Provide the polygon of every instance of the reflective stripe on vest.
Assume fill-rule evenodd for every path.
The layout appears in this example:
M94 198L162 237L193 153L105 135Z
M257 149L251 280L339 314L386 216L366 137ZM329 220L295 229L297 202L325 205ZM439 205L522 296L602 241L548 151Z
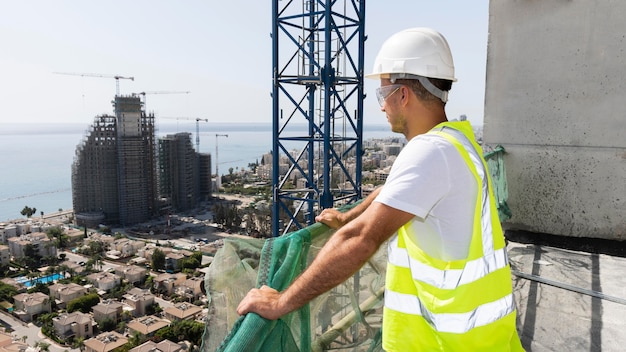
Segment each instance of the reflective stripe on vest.
M470 283L479 279L487 274L503 268L508 265L507 251L503 248L474 260L468 261L463 269L449 269L441 270L420 262L410 257L405 248L399 248L397 245L397 235L390 241L390 245L395 247L388 260L390 264L401 267L410 268L414 280L421 281L438 288L447 289L453 289L461 285Z
M436 331L461 334L467 332L472 329L492 323L511 313L515 310L513 295L510 294L498 300L481 305L469 312L459 313L446 313L436 314L431 312L422 305L418 297L408 294L404 294L386 290L385 293L385 307L402 313L422 316Z
M389 244L388 275L390 282L385 293L385 307L405 315L399 320L386 323L413 326L412 317L421 316L435 332L463 334L474 328L494 323L515 311L511 283L501 278L509 275L499 270L508 270L508 261L504 239L498 217L493 194L489 189L490 182L486 164L480 156L480 147L470 140L471 126L467 123L454 123L462 129L470 129L465 133L454 128L451 123L443 123L428 133L437 134L453 144L469 168L476 181L478 189L474 212L471 242L467 259L451 262L447 262L430 257L410 241L411 231L410 223L404 225L392 239ZM445 290L452 295L462 287L473 293L465 296L467 311L454 311L454 300L441 300L436 292ZM392 291L396 289L402 291L405 286L396 284L412 279L415 283L416 293ZM486 298L485 292L499 292ZM414 331L418 336L421 331Z

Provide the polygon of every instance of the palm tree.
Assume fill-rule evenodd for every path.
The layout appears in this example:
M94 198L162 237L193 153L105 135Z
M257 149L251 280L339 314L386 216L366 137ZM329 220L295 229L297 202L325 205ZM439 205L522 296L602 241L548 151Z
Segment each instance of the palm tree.
M42 341L38 342L37 342L34 347L38 347L40 351L46 352L50 352L49 351L50 344Z

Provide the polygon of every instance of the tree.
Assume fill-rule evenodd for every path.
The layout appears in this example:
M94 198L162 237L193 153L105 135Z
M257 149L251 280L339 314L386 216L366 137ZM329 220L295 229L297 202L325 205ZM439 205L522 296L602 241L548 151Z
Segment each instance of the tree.
M69 242L69 237L65 234L63 230L57 227L54 227L49 229L46 233L50 239L53 239L58 248L66 248Z
M155 248L155 249L152 256L152 268L155 270L161 270L165 268L165 264L166 258L164 252L159 249L160 248Z
M109 318L106 318L102 320L97 322L99 327L100 331L111 331L115 329L117 325L115 321L113 319Z
M25 206L20 213L21 213L21 215L25 216L28 218L29 218L34 214L36 213L37 209L35 208L31 208L27 206Z
M93 294L89 294L75 299L68 302L67 307L67 312L70 313L79 310L83 313L89 313L93 306L94 306L100 302L99 294Z
M11 285L7 284L3 282L0 282L0 301L11 301L13 296L17 295L17 289Z

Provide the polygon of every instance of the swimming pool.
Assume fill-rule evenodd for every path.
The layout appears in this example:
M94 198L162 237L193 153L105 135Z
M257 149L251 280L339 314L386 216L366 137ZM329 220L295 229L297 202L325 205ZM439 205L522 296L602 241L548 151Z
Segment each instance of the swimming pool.
M23 276L22 276L15 278L16 282L24 284L26 287L30 287L37 284L38 283L49 283L55 280L62 278L62 274L56 273L54 274L38 278L30 279L30 281L27 277Z

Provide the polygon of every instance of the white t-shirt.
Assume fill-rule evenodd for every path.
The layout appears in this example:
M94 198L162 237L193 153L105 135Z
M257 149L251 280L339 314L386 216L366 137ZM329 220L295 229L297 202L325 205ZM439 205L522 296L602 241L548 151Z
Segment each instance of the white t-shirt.
M415 242L431 257L447 261L463 259L467 256L472 235L473 216L476 202L477 184L467 165L455 147L443 137L432 134L422 134L413 138L400 153L393 165L383 188L375 201L415 215L411 222L416 236Z

